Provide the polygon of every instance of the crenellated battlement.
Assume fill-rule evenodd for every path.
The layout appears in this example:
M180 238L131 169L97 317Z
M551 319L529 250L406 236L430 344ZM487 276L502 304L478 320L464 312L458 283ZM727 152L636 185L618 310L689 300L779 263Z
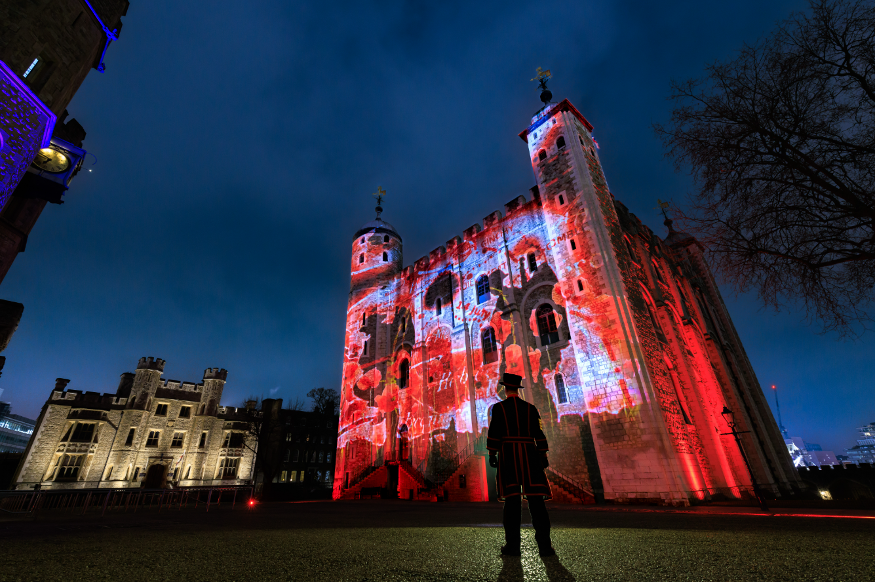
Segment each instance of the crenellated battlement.
M154 370L163 373L165 364L165 360L159 358L149 357L142 357L139 361L137 368L137 370Z
M223 382L227 380L227 370L218 368L207 368L204 373L203 380L219 380L223 381Z
M463 231L463 241L473 241L477 234L483 230L478 222Z
M462 237L456 236L446 242L445 246L448 252L454 252L458 246L462 244Z
M446 254L446 247L440 246L433 250L429 254L429 262L437 261L443 258Z
M484 230L492 227L496 225L501 222L503 216L500 211L497 210L492 213L483 219L483 226Z
M59 390L53 390L50 398L49 403L62 406L89 408L107 410L113 407L124 406L127 402L128 398L109 393L103 393L88 391L82 391L73 389L67 390L63 388Z

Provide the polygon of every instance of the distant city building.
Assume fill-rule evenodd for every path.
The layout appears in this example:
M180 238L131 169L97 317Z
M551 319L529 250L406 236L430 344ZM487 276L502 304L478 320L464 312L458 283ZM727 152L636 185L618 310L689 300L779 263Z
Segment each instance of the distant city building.
M833 451L823 451L821 445L814 443L808 443L799 437L784 439L796 467L818 467L828 465L836 465L841 464L837 457Z
M276 401L277 415L278 422L276 428L278 438L274 439L271 448L274 450L266 452L265 456L271 456L267 478L275 484L284 484L311 489L315 487L329 493L333 484L338 418L335 414L328 417L315 412L281 409L282 399ZM271 401L265 400L261 411L268 410Z
M865 426L860 427L856 430L860 433L860 437L857 441L857 445L846 450L849 461L855 463L868 463L875 464L875 421Z
M202 384L161 379L166 361L152 357L140 359L136 373L123 373L115 395L65 389L69 380L59 378L36 423L35 430L13 480L14 489L49 488L148 487L211 485L240 485L252 478L254 450L246 410L219 406L227 374L226 369L206 368Z
M0 402L0 453L23 453L35 428L35 421L26 417L11 413L11 404L4 402Z

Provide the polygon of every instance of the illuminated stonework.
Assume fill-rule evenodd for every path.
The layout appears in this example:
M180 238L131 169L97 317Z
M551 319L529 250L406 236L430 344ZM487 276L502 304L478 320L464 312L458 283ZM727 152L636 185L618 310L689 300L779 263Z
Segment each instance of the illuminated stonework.
M620 502L644 500L681 504L719 494L735 498L752 484L738 449L720 413L728 405L747 433L744 442L758 481L779 495L800 485L774 420L696 240L674 231L662 241L612 197L602 171L588 121L566 100L543 109L520 136L526 141L537 181L530 200L521 195L493 214L406 268L402 267L402 239L394 227L379 219L362 227L353 242L334 498L352 497L366 489L387 486L403 497L442 494L455 499L486 500L490 478L478 444L487 428L489 407L500 399L497 380L504 371L524 377L523 397L539 408L551 449L549 474L555 493L569 501L586 502L599 497Z
M201 384L161 379L165 362L156 358L141 358L135 373L123 373L116 395L66 390L67 380L59 379L41 413L21 464L13 481L14 489L30 489L37 485L43 488L164 487L169 481L177 486L241 484L251 478L253 437L249 434L245 415L236 408L219 406L227 374L225 369L208 368Z

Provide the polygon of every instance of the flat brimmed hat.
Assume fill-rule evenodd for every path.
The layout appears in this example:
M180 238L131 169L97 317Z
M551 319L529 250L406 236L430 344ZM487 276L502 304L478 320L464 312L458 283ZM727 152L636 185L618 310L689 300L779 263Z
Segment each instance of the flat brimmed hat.
M518 375L508 373L504 373L502 378L498 383L508 388L518 389L522 388L521 381L522 381L522 377Z

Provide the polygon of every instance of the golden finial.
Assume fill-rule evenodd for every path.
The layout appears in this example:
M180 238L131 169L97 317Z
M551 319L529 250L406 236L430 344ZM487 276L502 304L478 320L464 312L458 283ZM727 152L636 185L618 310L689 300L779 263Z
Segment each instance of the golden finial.
M536 71L536 77L530 80L533 81L537 81L545 84L548 79L552 77L550 70L542 71L542 67L538 67Z
M541 90L541 101L546 105L552 100L552 94L547 87L547 82L552 76L550 70L543 71L541 67L538 67L536 71L536 77L530 80L533 81L538 81L538 85Z
M381 187L378 186L378 190L371 195L376 198L377 202L376 210L378 220L380 217L380 215L383 209L382 206L382 202L386 195L386 191Z

